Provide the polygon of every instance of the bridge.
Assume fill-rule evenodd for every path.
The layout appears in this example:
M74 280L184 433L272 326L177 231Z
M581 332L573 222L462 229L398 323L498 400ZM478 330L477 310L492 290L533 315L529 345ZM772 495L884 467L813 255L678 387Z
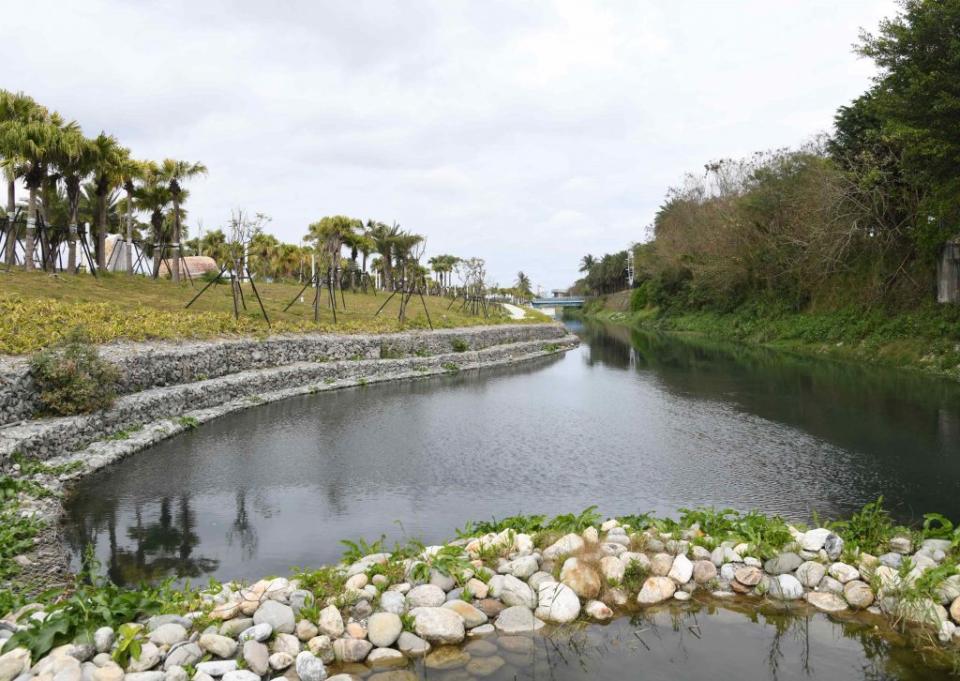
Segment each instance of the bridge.
M547 307L582 307L585 301L585 297L572 297L569 296L565 297L536 298L531 301L531 305L536 308Z

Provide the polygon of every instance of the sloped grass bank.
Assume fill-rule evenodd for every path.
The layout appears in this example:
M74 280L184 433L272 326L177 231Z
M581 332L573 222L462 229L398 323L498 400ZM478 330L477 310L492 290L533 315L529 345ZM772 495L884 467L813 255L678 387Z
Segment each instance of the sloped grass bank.
M623 305L625 295L608 298L597 298L582 313L589 318L651 330L700 335L712 338L766 346L798 353L912 369L960 381L960 307L928 305L911 312L893 313L877 310L849 308L830 311L793 312L773 305L753 304L744 305L729 312L669 310Z

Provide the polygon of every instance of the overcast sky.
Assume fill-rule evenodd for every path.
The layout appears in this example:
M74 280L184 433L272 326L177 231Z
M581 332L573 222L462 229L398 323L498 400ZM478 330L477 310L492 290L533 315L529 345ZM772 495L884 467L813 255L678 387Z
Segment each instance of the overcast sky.
M606 2L566 1L453 1L229 2L29 1L4 11L0 56L0 87L23 91L80 123L89 136L106 129L141 158L173 157L207 164L210 175L191 184L190 225L216 229L236 207L273 216L271 231L284 240L299 241L309 223L331 213L395 222L428 236L428 252L484 257L493 281L510 286L521 268L545 288L572 284L581 255L616 251L642 238L668 186L710 160L799 143L830 127L834 110L866 89L874 68L850 51L860 27L874 29L880 18L895 13L892 0L691 2L682 0Z

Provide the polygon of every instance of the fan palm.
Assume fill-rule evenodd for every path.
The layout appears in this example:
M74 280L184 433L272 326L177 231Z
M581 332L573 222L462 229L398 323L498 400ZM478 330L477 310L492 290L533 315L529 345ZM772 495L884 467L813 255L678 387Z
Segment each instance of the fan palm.
M75 272L77 265L77 254L76 249L78 214L82 194L81 189L83 181L97 168L97 147L79 131L75 130L64 134L57 158L55 160L65 187L68 208L67 223L69 228L68 255L68 272Z
M335 286L340 287L340 268L336 266L340 263L340 253L345 242L353 237L362 226L362 221L341 215L323 217L320 221L310 224L305 239L314 243L316 248L327 256L331 264L334 268Z
M367 233L374 243L374 250L380 254L384 289L393 290L393 272L392 263L396 237L400 234L399 225L389 226L381 222L367 221Z
M65 137L79 130L79 126L74 122L67 123L55 112L42 118L38 117L4 127L3 144L6 155L5 160L7 164L22 165L23 171L22 176L28 190L28 207L25 246L25 268L29 270L34 267L35 233L36 223L38 216L38 193L46 180L49 167L62 153L61 146Z
M143 165L143 178L141 184L134 191L134 198L136 208L150 214L151 237L153 242L153 277L158 276L162 258L159 249L160 245L168 240L165 231L165 217L164 212L171 201L169 186L156 163L148 162Z
M207 168L201 163L193 163L165 158L161 167L161 173L167 181L171 200L173 204L173 231L171 249L171 277L174 282L180 282L180 273L181 205L187 197L181 185L187 180L207 173Z
M102 132L92 140L95 158L94 183L94 193L97 205L95 231L95 245L97 265L100 269L105 268L106 262L107 206L108 198L124 181L123 171L125 164L129 162L129 151L121 146L113 136Z
M47 116L47 110L25 94L0 90L0 161L7 184L7 210L11 220L16 210L16 180L24 175L28 166L27 160L21 155L23 150L20 145L21 133L20 127L31 121L43 121ZM9 265L13 265L15 240L11 238L6 241L5 261Z

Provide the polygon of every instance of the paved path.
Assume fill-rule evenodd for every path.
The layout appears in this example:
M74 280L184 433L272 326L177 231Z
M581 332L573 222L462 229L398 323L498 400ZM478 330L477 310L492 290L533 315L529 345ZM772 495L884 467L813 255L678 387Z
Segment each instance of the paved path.
M521 308L517 306L507 303L502 303L502 305L511 317L513 319L522 319L526 317L525 311Z

